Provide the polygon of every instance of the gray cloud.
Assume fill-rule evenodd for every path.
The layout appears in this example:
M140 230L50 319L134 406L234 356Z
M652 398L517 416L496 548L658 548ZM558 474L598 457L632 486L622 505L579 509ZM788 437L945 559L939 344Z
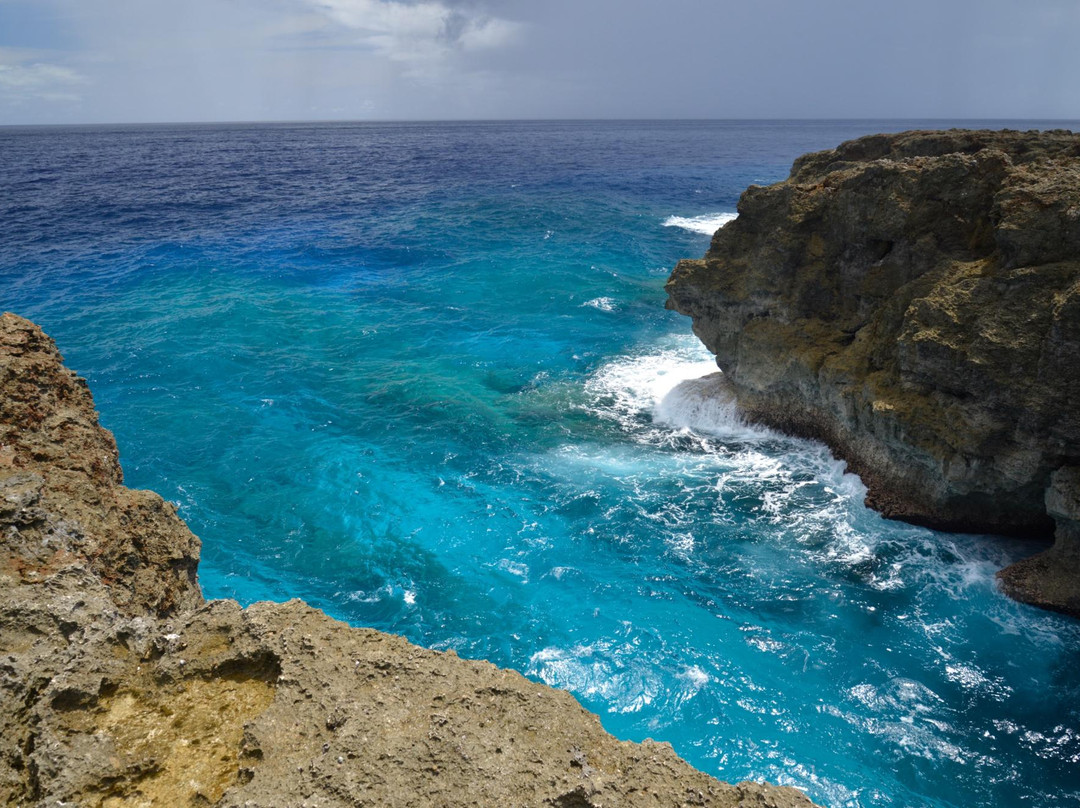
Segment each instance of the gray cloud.
M663 3L631 3L615 0L197 0L35 0L41 10L33 36L42 40L41 19L55 21L57 46L41 45L34 59L0 59L7 71L0 90L20 102L0 106L0 122L310 119L314 118L775 117L1080 117L1080 50L1073 41L1080 26L1080 4L1069 0L909 0L902 4L869 3L864 0L667 0ZM0 35L17 45L19 23L2 18L3 9L19 6L0 0ZM81 105L57 103L59 98L82 96Z
M9 105L22 106L29 103L42 102L50 104L79 102L82 98L76 90L87 83L86 77L70 68L38 60L31 52L22 52L12 49L0 48L0 102Z
M354 43L392 61L407 65L404 76L435 79L459 72L450 63L458 54L502 48L514 43L520 32L520 24L468 8L458 7L433 0L416 3L407 3L396 0L300 0L352 33Z

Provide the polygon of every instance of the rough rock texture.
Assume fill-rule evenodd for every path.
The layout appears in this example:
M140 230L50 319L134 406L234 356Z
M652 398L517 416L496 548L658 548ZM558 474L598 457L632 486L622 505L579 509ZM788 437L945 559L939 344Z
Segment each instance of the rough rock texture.
M1051 477L1045 500L1047 512L1056 522L1055 543L1050 550L1013 564L997 574L1005 593L1021 601L1080 617L1080 468L1071 466L1058 469Z
M1070 132L952 131L870 136L797 159L788 180L768 187L750 186L739 201L739 217L718 231L704 259L679 262L668 283L669 307L692 317L694 331L717 357L747 418L788 432L825 441L869 487L868 503L888 516L947 530L1047 537L1057 528L1057 545L1048 555L1002 574L1006 591L1019 599L1077 614L1077 516L1050 482L1058 470L1080 464L1080 137Z
M25 583L35 583L74 564L82 564L112 588L112 598L120 610L130 615L150 613L164 616L181 609L198 606L203 600L195 580L199 543L175 513L175 509L154 493L123 488L116 444L110 432L100 428L86 382L64 367L53 343L36 326L10 315L0 317L0 521L5 537L4 570Z
M0 736L0 804L23 806L336 806L729 806L791 808L812 804L794 789L749 783L728 786L693 769L664 744L618 742L570 696L486 663L421 649L398 637L346 626L297 601L240 608L234 601L204 602L195 578L199 542L156 494L123 488L113 436L99 427L86 383L64 368L53 343L29 322L6 313L0 319Z

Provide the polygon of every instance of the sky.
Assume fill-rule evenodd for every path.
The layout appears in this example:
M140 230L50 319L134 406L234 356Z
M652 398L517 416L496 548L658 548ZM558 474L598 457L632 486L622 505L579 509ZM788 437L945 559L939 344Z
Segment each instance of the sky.
M541 0L0 0L0 124L316 120L400 120L602 118L1002 118L1080 119L1080 0Z

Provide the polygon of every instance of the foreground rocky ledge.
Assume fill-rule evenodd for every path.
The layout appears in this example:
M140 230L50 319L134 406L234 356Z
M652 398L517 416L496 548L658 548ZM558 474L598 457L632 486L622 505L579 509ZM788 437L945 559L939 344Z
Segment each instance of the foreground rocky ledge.
M738 218L718 231L704 259L679 262L668 283L668 306L693 318L694 331L714 354L746 418L791 433L825 441L868 486L867 503L885 515L941 529L1049 538L1057 528L1054 548L999 573L1005 592L1026 602L1080 616L1080 135L1064 132L952 131L870 136L797 159L788 180L768 187L751 186L740 198Z
M0 804L27 806L379 806L701 806L795 808L812 804L794 789L750 783L727 785L691 768L665 744L618 742L568 694L532 682L514 672L413 646L401 638L344 625L297 601L240 608L234 601L204 601L195 577L200 543L157 494L123 488L115 441L99 424L86 383L65 368L53 342L23 318L0 316L0 532Z

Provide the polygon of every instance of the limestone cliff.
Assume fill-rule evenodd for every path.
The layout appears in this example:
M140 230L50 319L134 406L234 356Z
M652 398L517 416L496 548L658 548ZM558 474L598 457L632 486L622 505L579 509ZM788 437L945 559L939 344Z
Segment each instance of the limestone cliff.
M1002 582L1009 595L1047 607L1080 615L1080 486L1080 154L1080 135L1064 132L952 131L870 136L797 159L787 180L768 187L750 186L739 201L738 218L717 232L704 259L679 262L668 283L668 306L693 318L694 331L715 355L747 419L826 442L868 486L868 503L888 516L947 530L1049 537L1057 527L1055 546L1048 554L1002 571Z
M240 608L234 601L204 601L195 577L200 545L169 504L153 493L123 488L114 439L99 426L87 384L65 368L53 342L26 321L6 313L0 319L0 733L0 804L20 806L211 806L257 808L360 806L696 806L793 808L812 805L799 791L766 785L721 783L685 764L667 744L618 742L570 696L493 666L415 647L401 638L344 625L297 601Z

